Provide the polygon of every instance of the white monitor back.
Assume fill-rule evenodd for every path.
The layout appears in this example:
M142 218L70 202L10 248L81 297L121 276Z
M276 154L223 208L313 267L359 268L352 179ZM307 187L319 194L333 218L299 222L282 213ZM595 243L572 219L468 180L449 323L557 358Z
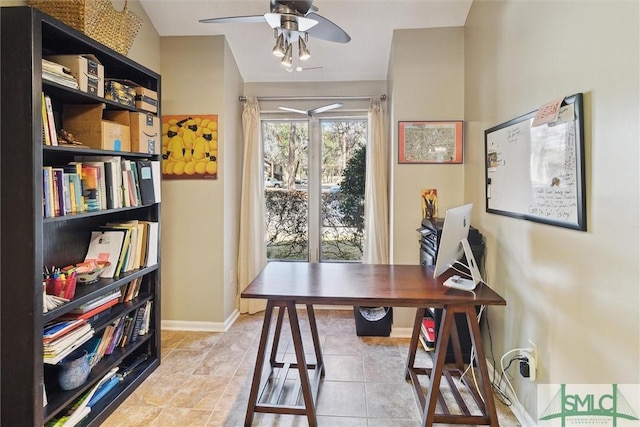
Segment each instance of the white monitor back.
M444 282L444 286L466 290L473 290L482 279L473 253L467 239L471 222L472 204L469 204L458 207L449 209L446 212L442 232L440 238L434 273L434 277L438 277L450 268L454 267L457 262L465 255L467 262L467 266L470 272L471 279L462 278L458 275L453 276Z
M455 264L455 262L461 259L464 253L464 249L461 245L462 239L467 239L471 220L471 216L473 204L469 204L458 207L451 208L446 211L442 232L438 244L438 248L434 273L434 278L442 274Z

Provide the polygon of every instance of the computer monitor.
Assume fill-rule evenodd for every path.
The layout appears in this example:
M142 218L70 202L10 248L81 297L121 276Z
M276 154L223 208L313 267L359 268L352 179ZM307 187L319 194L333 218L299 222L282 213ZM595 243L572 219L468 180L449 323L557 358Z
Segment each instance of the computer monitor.
M471 216L473 204L469 204L453 208L447 210L439 243L434 272L434 278L439 276L452 267L465 256L467 261L466 266L469 270L471 278L464 278L456 274L446 280L443 285L448 287L470 291L474 290L477 285L482 279L470 246L467 239L471 220Z

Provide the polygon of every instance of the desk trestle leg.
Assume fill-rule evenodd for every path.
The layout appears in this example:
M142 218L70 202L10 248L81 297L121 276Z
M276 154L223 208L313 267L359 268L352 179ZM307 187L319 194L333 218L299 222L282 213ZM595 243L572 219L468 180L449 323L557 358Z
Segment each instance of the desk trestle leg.
M480 334L480 330L473 305L453 305L444 307L442 320L437 337L434 365L432 369L415 367L415 354L418 348L419 337L422 320L425 314L425 308L417 309L407 363L406 377L412 381L417 399L423 411L423 426L431 426L435 423L454 424L489 425L497 427L498 423L497 414L487 367L485 363L478 363L478 368L480 372L480 394L476 391L475 387L465 376L462 381L469 388L482 415L473 415L462 398L457 387L460 381L454 381L454 377L459 379L462 375L464 368L454 317L456 313L465 313L471 338L476 352L477 360L484 361L485 357ZM462 414L451 414L439 387L443 375L447 381L452 394ZM448 344L451 339L457 368L445 368L445 362ZM425 397L419 382L419 376L429 376L428 390ZM443 413L436 414L436 404L439 403Z
M264 413L303 415L307 417L309 426L317 427L317 420L315 406L320 380L324 375L324 367L314 312L312 305L307 305L308 316L316 359L316 363L307 364L305 356L299 321L294 301L277 301L269 300L267 306L263 325L245 420L245 426L251 426L255 412ZM296 358L295 364L276 361L282 329L285 311L288 316ZM298 377L296 386L290 394L285 391L290 369L298 369ZM273 337L268 336L274 307L279 308ZM266 350L271 342L271 347L268 367L265 362ZM289 403L281 403L281 397L289 394ZM313 379L309 378L309 369L314 372ZM302 405L298 404L301 395Z

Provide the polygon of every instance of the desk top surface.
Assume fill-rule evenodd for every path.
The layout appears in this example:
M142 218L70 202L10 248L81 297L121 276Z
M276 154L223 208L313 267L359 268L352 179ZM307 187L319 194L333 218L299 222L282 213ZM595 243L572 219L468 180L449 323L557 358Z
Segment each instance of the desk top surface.
M446 273L435 279L431 268L417 265L382 265L339 263L270 262L242 293L242 298L251 298L275 300L294 300L298 303L309 304L377 306L382 305L401 307L422 307L451 304L498 305L506 305L505 300L488 286L480 283L475 290L475 296L469 292L446 288L442 284L452 272Z

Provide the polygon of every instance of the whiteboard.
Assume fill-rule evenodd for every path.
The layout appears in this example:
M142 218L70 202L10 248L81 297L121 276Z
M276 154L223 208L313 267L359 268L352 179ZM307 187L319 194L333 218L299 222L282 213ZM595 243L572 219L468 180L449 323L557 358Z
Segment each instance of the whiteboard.
M584 145L582 93L564 99L553 122L533 127L534 111L489 129L485 130L486 177L486 211L492 213L585 231L586 227L586 201L584 181Z

